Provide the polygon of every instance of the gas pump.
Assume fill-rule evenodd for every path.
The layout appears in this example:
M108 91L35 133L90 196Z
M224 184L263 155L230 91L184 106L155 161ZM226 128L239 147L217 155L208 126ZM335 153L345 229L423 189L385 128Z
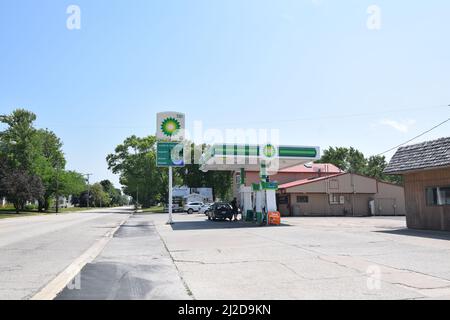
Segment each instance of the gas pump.
M256 222L260 224L262 224L264 220L265 211L264 204L264 193L261 189L259 185L256 191L255 189L255 212Z
M278 210L276 200L276 191L278 188L278 184L275 182L266 182L268 183L263 183L263 187L265 195L265 201L266 207L265 220L267 224L272 225L279 225L281 222L281 216Z
M252 193L252 189L251 187L241 186L240 191L241 199L242 219L245 221L253 221L253 212Z

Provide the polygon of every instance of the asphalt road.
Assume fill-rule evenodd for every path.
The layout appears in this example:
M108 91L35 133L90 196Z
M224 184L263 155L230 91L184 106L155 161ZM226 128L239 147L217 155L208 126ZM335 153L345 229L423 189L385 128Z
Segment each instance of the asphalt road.
M93 260L86 264L68 287L63 287L56 299L99 299L103 300L124 299L209 299L218 300L303 299L450 299L450 233L406 230L405 217L347 218L285 218L281 227L260 227L240 222L211 222L201 215L175 214L175 225L166 225L167 214L147 214L128 216L130 211L120 209L99 212L0 220L0 299L27 299L56 279L59 274L113 230L118 230Z
M51 281L104 235L113 230L128 217L131 211L125 208L119 208L77 213L5 219L0 220L0 299L29 299Z
M179 299L184 300L191 299L188 289L181 279L172 259L154 226L151 215L134 215L116 232L113 238L95 260L85 266L74 281L72 286L68 286L58 295L57 300L168 300Z

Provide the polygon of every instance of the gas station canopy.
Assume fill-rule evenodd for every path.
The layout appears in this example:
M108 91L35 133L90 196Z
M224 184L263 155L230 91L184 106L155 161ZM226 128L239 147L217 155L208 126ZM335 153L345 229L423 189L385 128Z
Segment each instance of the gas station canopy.
M269 144L260 146L256 145L220 144L215 144L208 149L202 156L200 169L203 171L237 171L241 169L248 171L260 171L262 162L268 162L277 161L277 168L280 170L307 163L320 159L320 147L296 146L276 146Z

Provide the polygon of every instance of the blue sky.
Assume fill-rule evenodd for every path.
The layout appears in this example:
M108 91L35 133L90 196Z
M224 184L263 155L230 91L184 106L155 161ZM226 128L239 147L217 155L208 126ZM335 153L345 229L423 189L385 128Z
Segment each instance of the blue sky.
M450 1L314 0L72 0L1 0L0 5L0 113L8 113L18 107L30 109L38 115L37 126L52 129L63 139L69 169L94 173L94 180L109 178L117 183L118 179L107 170L105 158L126 137L132 134L143 136L155 133L155 114L160 111L174 110L186 113L188 129L195 120L203 121L205 128L279 128L282 143L295 145L354 146L369 156L386 150L413 137L450 116L450 19ZM68 30L66 9L71 3L81 7L81 30ZM381 29L377 31L367 29L367 8L374 4L381 8ZM421 138L417 142L449 135L448 124Z

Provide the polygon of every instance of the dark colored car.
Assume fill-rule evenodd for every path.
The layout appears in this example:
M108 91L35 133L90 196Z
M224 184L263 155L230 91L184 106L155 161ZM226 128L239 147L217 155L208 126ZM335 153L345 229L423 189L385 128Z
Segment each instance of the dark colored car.
M222 202L218 202L220 203L214 203L211 207L211 208L208 212L208 220L212 220L214 221L218 219L223 220L229 219L231 222L233 218L233 210L232 206L228 203Z

